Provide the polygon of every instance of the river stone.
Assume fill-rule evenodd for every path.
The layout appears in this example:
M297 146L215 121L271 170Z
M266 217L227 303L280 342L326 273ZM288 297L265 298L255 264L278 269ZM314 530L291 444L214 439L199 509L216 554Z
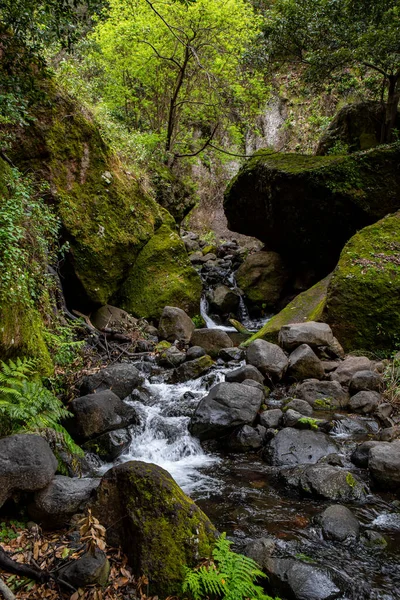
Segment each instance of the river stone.
M367 414L374 412L378 405L381 399L381 395L379 393L372 391L360 391L351 397L349 404L349 409L356 413Z
M169 368L173 368L177 367L183 363L186 359L186 353L180 351L177 347L173 345L167 349L159 355L158 363L162 366Z
M264 398L263 394L259 389L237 383L228 383L224 382L218 384L212 388L207 396L201 400L192 417L190 423L190 432L195 436L203 440L217 438L230 432L236 427L244 425L251 425L254 421L260 408Z
M68 524L72 516L85 510L94 491L100 483L100 479L86 478L72 478L61 475L56 475L52 482L45 488L39 491L34 494L33 503L28 506L28 511L31 518L46 528L62 527Z
M196 329L193 333L190 341L191 345L203 347L206 353L212 357L217 357L219 352L223 348L228 348L232 347L232 341L225 331L218 329L210 329L205 328L201 329Z
M369 455L371 448L381 444L382 442L375 440L369 440L371 441L366 441L358 445L351 455L351 461L357 466L361 468L367 468L369 460Z
M52 481L58 465L57 460L45 439L37 435L31 434L18 434L0 439L0 508L14 491L35 491L43 489Z
M86 440L100 435L106 432L126 427L137 422L136 412L132 407L125 403L115 394L110 389L93 394L83 396L72 401L70 407L73 417L67 421L67 427L71 434L81 440Z
M271 377L271 379L280 381L285 373L288 365L288 359L286 355L279 346L261 339L257 339L249 345L246 352L247 362L251 365L255 366L263 375Z
M262 447L266 431L265 427L259 425L254 428L248 425L243 425L240 429L236 431L230 436L228 444L230 449L239 452L245 452L257 450Z
M59 570L58 575L61 580L66 582L74 588L83 588L90 585L99 585L103 587L107 584L110 570L110 565L106 554L97 548L94 554L87 552L77 559L69 562Z
M214 364L214 363L211 357L207 355L205 355L196 359L184 362L184 363L172 371L170 382L174 384L178 383L182 383L199 377L206 373Z
M243 349L235 347L231 347L233 348L224 348L220 351L218 356L223 360L226 362L233 361L240 361L244 359L245 355L245 353Z
M359 535L360 525L358 521L351 511L346 507L342 505L332 505L325 509L320 518L323 535L325 539L338 541L342 542L350 538L354 539L358 539Z
M335 600L343 597L343 590L338 587L334 580L334 574L327 569L293 559L277 558L270 558L264 568L275 592L285 597L297 600Z
M264 452L264 457L272 466L285 466L290 467L307 464L314 464L323 457L328 455L337 453L338 449L334 441L332 440L324 433L307 430L299 430L291 428L285 428L278 432Z
M186 353L186 361L190 361L201 357L206 355L205 351L202 347L198 346L193 346L189 348L188 349Z
M394 441L394 440L399 438L400 436L400 425L395 425L381 430L379 433L378 438L380 441L389 442Z
M317 497L321 497L329 500L347 502L365 500L368 490L366 486L357 476L338 466L334 466L329 464L317 464L305 467L298 467L286 471L282 471L281 475L287 485L297 488L299 492Z
M225 381L230 382L235 382L240 383L247 379L251 379L261 384L264 382L264 377L257 368L252 365L244 365L226 374L225 377Z
M268 568L268 562L272 555L275 549L276 545L275 540L271 537L264 537L252 541L248 543L245 547L243 552L245 556L246 556L257 562L260 568L264 570Z
M306 344L302 344L295 349L289 356L288 376L298 381L302 381L306 379L321 379L324 377L325 373L321 362L311 348L311 347Z
M307 401L295 398L290 400L284 407L284 410L288 410L290 409L296 411L302 415L307 417L311 417L313 413L313 410L311 406Z
M85 377L82 382L80 389L82 395L91 394L107 390L112 390L121 400L125 398L141 383L143 379L137 368L128 363L120 363L102 369L97 373Z
M284 412L284 423L285 427L295 427L299 419L303 418L303 415L295 410L290 409Z
M222 284L220 284L212 291L210 301L210 308L212 312L219 314L224 315L232 313L236 313L240 301L240 297L239 293L233 290Z
M300 399L307 401L315 410L333 410L339 408L343 408L348 405L349 397L337 381L321 381L314 379L310 379L294 386L294 395Z
M246 385L251 387L255 387L261 391L265 397L265 389L263 385L253 379L246 379L241 382L243 384L241 385Z
M380 375L370 370L362 370L364 371L359 371L354 374L350 382L349 390L351 395L355 394L361 391L369 391L378 392L382 390L383 386L383 381Z
M371 474L374 479L383 489L388 488L398 490L400 489L400 440L396 440L392 442L383 442L375 446L370 449L368 466Z
M321 323L312 321L308 321L304 323L295 323L283 325L279 333L279 343L285 350L292 351L302 344L306 344L313 348L328 347L334 355L341 356L345 355L338 341L334 337L330 326L325 323Z
M264 411L260 414L260 424L268 429L271 428L276 429L281 423L283 418L283 414L282 410L278 409L272 409Z
M381 402L376 409L375 414L376 417L381 421L383 425L387 425L391 422L389 418L393 412L393 407L390 403L386 402Z
M168 472L156 465L137 461L130 461L112 468L103 477L92 506L93 514L107 530L107 543L114 547L121 546L135 575L140 577L144 572L149 579L149 590L152 595L159 594L163 597L180 593L183 575L183 566L193 567L198 564L199 557L210 556L217 532L206 516L190 498L184 494Z
M342 386L349 386L352 376L359 371L369 370L371 366L371 361L367 357L359 356L348 356L340 363L335 371L331 375L331 380L339 382Z
M190 317L181 309L177 307L166 306L163 310L160 318L158 330L161 338L171 342L177 340L188 343L195 328L194 324Z
M105 462L112 462L127 450L131 444L132 438L128 429L118 429L113 431L107 432L93 439L88 441L83 445L83 449L96 454Z

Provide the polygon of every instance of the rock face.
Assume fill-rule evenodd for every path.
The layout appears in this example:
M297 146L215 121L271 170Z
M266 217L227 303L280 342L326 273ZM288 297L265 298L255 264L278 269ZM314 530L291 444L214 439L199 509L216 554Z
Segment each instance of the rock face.
M231 339L225 331L218 329L212 329L202 328L200 329L195 329L191 338L191 345L201 347L212 357L217 357L219 352L223 348L229 348L233 345Z
M304 263L314 268L323 276L333 268L346 241L358 230L400 208L400 176L396 168L400 155L400 149L393 145L345 156L308 156L296 154L272 153L268 150L259 151L247 161L229 185L225 195L224 208L229 228L233 231L256 237L265 243L268 249L277 252L292 265Z
M343 250L329 286L324 319L329 323L346 351L369 348L391 350L395 344L394 332L400 331L400 279L398 275L399 267L400 232L400 211L360 231L349 240Z
M260 309L272 310L276 307L284 292L285 287L289 279L290 274L281 257L275 252L267 252L261 251L249 255L239 268L235 275L237 283L246 297L248 305L253 309Z
M202 556L209 556L216 534L213 525L191 499L186 496L168 473L156 465L135 461L122 464L113 468L105 474L97 491L97 497L92 508L94 514L107 529L108 544L121 545L136 575L146 574L149 578L151 594L167 595L179 593L182 580L182 565L194 566Z
M190 263L184 244L176 232L166 225L162 225L155 234L141 251L134 265L119 292L120 306L136 316L148 319L159 319L165 306L177 306L192 316L200 313L200 300L202 288L200 277Z
M398 491L400 484L400 440L396 440L390 443L382 443L371 448L369 452L369 460L368 464L370 472L374 479L384 488L397 489Z
M82 382L81 388L81 393L86 394L90 394L106 390L111 390L121 399L125 398L141 383L143 379L137 368L129 364L121 363L102 369L97 373L85 377Z
M161 338L171 342L178 340L187 343L189 342L192 334L195 329L195 325L188 315L181 309L177 307L165 306L162 312L158 327L159 333Z
M256 367L264 376L268 376L275 380L280 380L285 373L289 362L287 357L280 347L264 340L258 339L248 346L246 355L248 363Z
M338 449L335 443L326 435L322 433L305 430L302 431L290 428L284 428L271 441L265 452L265 457L268 462L275 466L284 466L291 467L306 464L313 464L322 458L328 455L337 453Z
M231 431L236 427L244 425L251 425L254 421L263 401L264 397L263 392L255 387L244 385L237 383L220 383L213 387L207 396L201 400L194 413L191 419L190 426L190 430L193 435L201 439L208 439L217 438Z
M326 539L336 540L342 542L349 538L358 539L360 526L358 521L353 514L347 507L340 505L334 505L327 507L320 517L323 534Z
M19 434L0 439L0 508L14 491L36 491L45 488L52 480L57 468L57 460L52 452L48 443L40 436L29 434Z
M311 348L307 344L303 344L297 348L290 354L289 359L288 375L293 379L300 381L310 378L321 379L324 377L324 370L321 362Z

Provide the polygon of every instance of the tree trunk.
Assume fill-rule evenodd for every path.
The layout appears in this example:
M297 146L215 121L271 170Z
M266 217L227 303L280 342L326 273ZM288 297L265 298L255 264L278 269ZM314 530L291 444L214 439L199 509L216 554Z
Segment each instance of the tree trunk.
M173 94L170 101L170 106L169 110L167 132L165 149L168 154L171 150L173 136L176 125L176 110L177 100L185 77L186 71L190 56L190 50L188 44L185 48L185 53L183 62L180 69L176 80L175 87Z
M397 112L400 99L400 91L398 88L399 74L388 76L388 96L386 105L385 124L385 129L384 142L389 143L393 141L393 130L395 126L397 116Z

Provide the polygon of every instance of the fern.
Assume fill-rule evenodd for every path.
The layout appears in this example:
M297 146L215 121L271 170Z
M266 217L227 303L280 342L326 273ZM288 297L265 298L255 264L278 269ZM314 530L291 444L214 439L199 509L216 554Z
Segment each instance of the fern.
M261 586L255 584L257 579L266 577L254 560L230 550L231 542L226 539L225 532L218 540L213 551L213 558L205 564L193 569L185 568L185 576L182 587L184 593L188 591L194 600L212 599L229 600L273 600L270 596L266 595Z

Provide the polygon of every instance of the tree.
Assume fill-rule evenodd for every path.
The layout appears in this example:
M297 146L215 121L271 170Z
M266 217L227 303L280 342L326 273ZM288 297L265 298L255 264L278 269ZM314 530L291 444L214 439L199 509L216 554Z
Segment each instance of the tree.
M225 135L231 125L259 108L265 92L260 73L248 72L242 59L248 47L259 32L259 21L247 0L198 0L194 2L177 2L173 0L110 0L106 20L97 27L94 37L98 45L97 61L102 65L105 83L103 91L105 101L117 112L123 113L125 121L136 130L156 132L164 142L164 150L169 163L177 157L197 154L209 144L218 131L220 138ZM193 145L193 134L198 140Z
M363 74L373 71L381 77L381 100L385 105L385 121L382 127L381 142L390 142L393 138L393 128L395 123L400 96L400 5L398 0L278 0L265 11L266 17L263 29L265 50L268 60L274 63L297 63L305 66L304 74L307 79L314 83L325 81L349 68L356 68Z

